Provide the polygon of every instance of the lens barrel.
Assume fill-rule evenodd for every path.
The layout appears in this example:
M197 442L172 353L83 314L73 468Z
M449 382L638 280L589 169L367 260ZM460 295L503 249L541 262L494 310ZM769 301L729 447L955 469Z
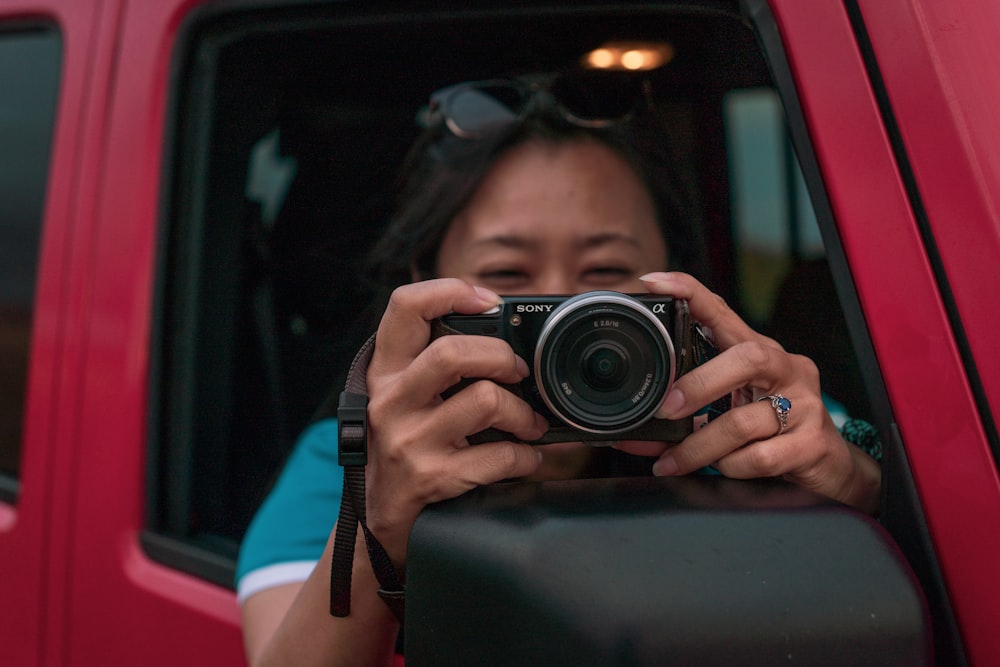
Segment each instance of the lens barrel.
M675 354L672 341L663 323L647 306L635 298L615 291L590 292L568 299L556 308L542 326L535 351L535 376L541 398L556 417L573 427L586 432L611 435L629 430L651 419L672 384L675 370Z

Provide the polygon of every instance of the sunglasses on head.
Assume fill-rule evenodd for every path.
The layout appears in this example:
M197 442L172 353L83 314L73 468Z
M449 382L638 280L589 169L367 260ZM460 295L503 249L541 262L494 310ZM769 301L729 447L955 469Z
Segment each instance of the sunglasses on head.
M531 114L546 111L554 112L570 123L580 127L601 129L626 121L643 105L652 105L648 82L617 73L596 72L590 75L537 75L508 79L494 79L456 84L437 91L431 95L426 118L427 127L442 121L453 135L467 139L477 139L514 124Z

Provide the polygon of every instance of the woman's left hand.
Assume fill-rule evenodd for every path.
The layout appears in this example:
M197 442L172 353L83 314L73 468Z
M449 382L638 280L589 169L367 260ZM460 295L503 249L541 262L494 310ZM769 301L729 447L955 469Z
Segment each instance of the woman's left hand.
M674 272L643 275L643 283L650 292L688 300L692 318L710 330L720 351L719 355L677 379L655 417L677 419L689 417L722 396L732 394L733 408L700 428L678 444L622 442L618 448L637 454L660 456L652 471L658 475L681 475L711 465L727 477L743 479L778 476L874 515L878 511L881 476L878 462L842 438L823 404L817 367L809 358L787 352L775 341L754 331L716 295L688 274ZM760 400L775 396L787 398L791 404L783 420L770 400Z

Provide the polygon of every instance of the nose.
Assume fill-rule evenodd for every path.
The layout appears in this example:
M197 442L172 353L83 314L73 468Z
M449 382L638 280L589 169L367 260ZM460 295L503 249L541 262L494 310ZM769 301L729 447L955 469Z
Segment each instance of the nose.
M535 287L538 294L549 295L574 294L580 291L572 275L568 272L554 268L545 272L539 276Z

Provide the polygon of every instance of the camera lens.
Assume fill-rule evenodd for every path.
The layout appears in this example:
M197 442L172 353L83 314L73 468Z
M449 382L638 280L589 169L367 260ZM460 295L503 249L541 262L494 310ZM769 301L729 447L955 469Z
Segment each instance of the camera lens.
M572 427L588 432L611 435L632 429L652 417L672 383L674 371L674 352L671 340L663 324L643 303L632 297L615 292L602 291L585 293L567 300L554 310L541 328L535 355L535 373L540 395L554 415Z
M582 360L582 371L584 378L588 385L602 391L609 391L620 387L628 375L628 353L621 345L608 341L597 341L586 351Z

